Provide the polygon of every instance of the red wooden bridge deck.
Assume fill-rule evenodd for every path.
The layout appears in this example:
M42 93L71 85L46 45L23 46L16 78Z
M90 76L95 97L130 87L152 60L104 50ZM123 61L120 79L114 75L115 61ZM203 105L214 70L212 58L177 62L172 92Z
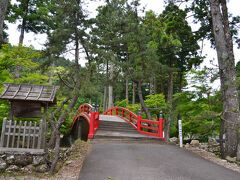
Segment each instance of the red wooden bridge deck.
M137 115L125 108L119 107L114 107L104 112L101 116L98 111L96 113L96 109L89 104L82 104L79 108L74 118L71 127L71 131L74 126L79 124L80 119L84 118L83 119L88 122L88 138L101 137L101 136L118 137L140 137L142 138L147 137L158 138L164 141L163 132L163 119L161 115L158 121L142 119L141 115ZM152 132L147 132L150 130Z

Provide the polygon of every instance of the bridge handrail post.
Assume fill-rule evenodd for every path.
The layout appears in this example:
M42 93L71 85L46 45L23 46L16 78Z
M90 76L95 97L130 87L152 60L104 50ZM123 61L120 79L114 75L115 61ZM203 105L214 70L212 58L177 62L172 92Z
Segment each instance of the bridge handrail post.
M137 120L137 129L140 133L141 129L141 111L140 108L138 113Z
M93 138L94 134L95 119L95 115L94 108L92 108L91 116L90 120L90 124L88 138Z
M97 130L99 127L99 109L97 105L96 112L97 119L96 122L97 120L96 125Z
M163 118L162 111L160 111L159 122L159 137L162 138L163 138Z

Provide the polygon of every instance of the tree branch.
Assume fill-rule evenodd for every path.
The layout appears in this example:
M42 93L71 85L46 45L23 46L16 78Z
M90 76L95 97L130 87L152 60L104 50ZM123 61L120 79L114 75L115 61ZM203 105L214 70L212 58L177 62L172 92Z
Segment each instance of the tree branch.
M57 74L59 78L64 84L66 86L70 89L73 90L75 88L73 87L69 84L69 83L64 80L63 79L59 73L57 73Z

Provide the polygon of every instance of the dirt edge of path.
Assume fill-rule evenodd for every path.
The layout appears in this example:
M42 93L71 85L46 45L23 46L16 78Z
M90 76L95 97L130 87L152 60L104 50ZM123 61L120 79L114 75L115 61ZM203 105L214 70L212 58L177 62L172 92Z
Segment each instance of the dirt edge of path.
M230 169L239 173L240 173L240 162L239 164L235 163L228 162L227 160L223 159L220 158L213 153L209 152L205 150L194 147L189 147L191 148L185 148L185 149L194 153L204 158L205 159L210 161L214 163L224 167Z

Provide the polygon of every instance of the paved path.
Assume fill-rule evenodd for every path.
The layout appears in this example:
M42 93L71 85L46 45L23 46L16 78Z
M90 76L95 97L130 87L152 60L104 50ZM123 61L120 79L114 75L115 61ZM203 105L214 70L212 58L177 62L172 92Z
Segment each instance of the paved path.
M195 154L171 145L150 144L124 143L95 143L92 147L87 157L84 162L82 169L80 173L79 180L154 180L240 180L240 174L206 160Z

